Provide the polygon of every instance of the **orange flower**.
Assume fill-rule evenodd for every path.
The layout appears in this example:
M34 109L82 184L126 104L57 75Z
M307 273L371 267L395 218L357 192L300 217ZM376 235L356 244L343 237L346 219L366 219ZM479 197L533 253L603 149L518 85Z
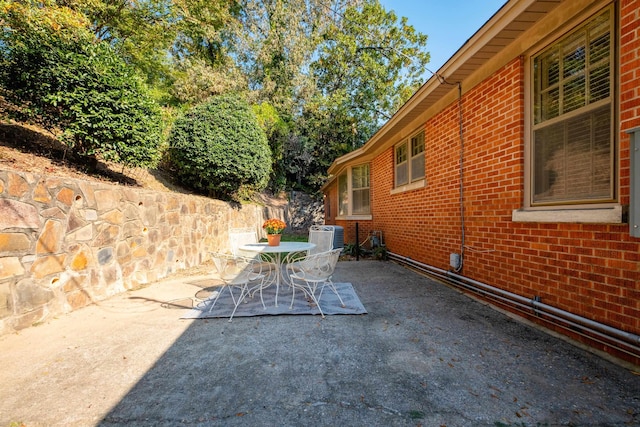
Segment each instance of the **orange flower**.
M279 219L272 218L265 221L262 228L266 230L267 234L281 234L286 227L286 223Z

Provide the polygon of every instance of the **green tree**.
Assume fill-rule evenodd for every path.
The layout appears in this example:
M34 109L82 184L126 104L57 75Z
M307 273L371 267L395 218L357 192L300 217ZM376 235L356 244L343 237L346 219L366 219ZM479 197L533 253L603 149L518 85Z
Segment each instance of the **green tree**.
M313 94L315 87L312 77L308 72L308 68L318 44L322 28L328 25L328 18L318 0L241 0L237 24L233 33L233 45L238 65L247 77L254 102L259 103L266 101L273 105L284 120L288 120L298 114L301 105Z
M173 54L179 59L187 57L196 58L201 60L212 66L225 65L228 59L228 54L231 47L231 33L237 26L237 17L240 12L239 2L228 0L218 1L196 0L166 0L172 5L173 21L175 25L177 34L172 49Z
M417 32L408 24L406 18L398 19L394 12L388 12L375 0L369 0L357 7L348 7L323 34L324 42L320 45L317 58L310 66L317 83L319 92L327 101L322 108L330 109L329 117L344 116L339 123L352 129L340 133L344 135L356 135L340 142L344 143L351 142L355 149L368 139L415 91L422 83L422 77L430 56L425 50L427 36Z
M303 105L302 113L296 122L297 137L291 139L296 143L290 145L283 160L289 169L288 179L305 188L318 188L333 160L366 142L386 119L390 118L422 83L422 76L430 56L425 50L427 37L415 31L407 22L406 18L398 19L395 13L386 11L377 0L367 0L351 4L341 13L337 13L337 7L332 9L335 19L324 30L321 43L317 47L317 55L309 67L316 84L314 96Z
M202 193L223 199L241 200L247 198L253 193L262 190L266 187L271 169L271 155L265 133L261 128L254 113L246 102L237 96L229 95L213 96L209 101L195 107L176 121L169 137L169 148L176 175L182 183Z
M139 69L146 76L149 83L157 83L166 79L171 72L171 65L167 52L175 38L175 30L172 21L172 12L171 1L165 0L141 0L137 1L119 0L47 0L41 2L30 1L32 8L40 6L47 9L60 8L67 8L85 17L88 23L87 29L94 34L95 39L108 43L119 55L127 63Z
M231 61L227 61L225 65L212 66L202 59L194 58L184 58L176 65L174 74L175 78L171 87L169 90L171 94L180 104L191 105L200 103L215 95L220 95L232 92L237 92L246 91L247 83L246 79L235 65Z
M150 96L142 79L105 42L97 42L87 27L84 17L65 7L30 7L16 3L11 3L1 8L4 26L0 38L0 81L4 97L14 104L13 117L34 122L48 129L61 131L61 140L67 144L73 153L91 160L90 165L98 158L131 166L151 167L157 163L162 124L160 109Z
M335 158L352 151L357 135L353 117L343 113L340 109L330 104L331 98L319 97L315 100L307 104L304 113L297 122L297 130L300 134L290 139L290 143L287 147L285 160L288 170L288 180L301 188L312 192L318 189L324 182L327 170Z

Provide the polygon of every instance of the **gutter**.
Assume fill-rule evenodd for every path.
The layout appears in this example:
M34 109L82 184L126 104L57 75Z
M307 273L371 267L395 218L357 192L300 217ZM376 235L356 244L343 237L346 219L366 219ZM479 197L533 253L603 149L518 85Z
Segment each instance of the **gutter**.
M500 289L455 273L425 264L404 256L389 252L389 259L419 271L427 275L442 281L451 286L478 294L486 298L493 300L529 315L533 315L546 322L616 349L616 350L640 359L640 336L600 323L552 306L542 303L539 297L527 298L517 294Z

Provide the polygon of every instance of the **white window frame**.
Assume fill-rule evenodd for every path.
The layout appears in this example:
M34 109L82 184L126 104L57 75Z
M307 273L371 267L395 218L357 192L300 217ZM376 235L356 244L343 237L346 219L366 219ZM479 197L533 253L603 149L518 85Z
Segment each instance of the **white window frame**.
M368 163L364 163L347 167L344 171L339 174L337 179L338 183L338 215L335 219L345 219L354 220L352 219L368 220L372 219L371 210L371 188L370 184L371 174L371 165ZM365 191L367 189L369 193L369 207L368 212L354 212L353 199L354 201L354 192ZM354 187L353 170L363 167L367 167L369 176L366 181L367 185L365 186Z
M551 47L567 39L577 31L581 30L606 10L602 8L596 13L586 17L573 30L551 40L534 53L526 57L525 80L526 84L525 97L525 190L523 208L513 211L512 220L520 222L548 222L599 223L621 223L623 210L617 202L618 177L616 159L617 142L615 133L617 120L616 111L617 99L615 91L617 84L617 76L614 64L617 60L617 32L615 26L615 9L609 4L610 19L612 23L610 36L614 46L611 56L610 76L611 81L609 102L612 110L611 143L611 199L595 201L557 201L546 203L533 203L534 173L533 169L534 147L534 99L534 59L545 52ZM592 108L603 105L601 102ZM583 110L587 111L592 107L588 107ZM571 113L567 114L570 119Z
M422 130L413 134L393 147L393 168L394 172L393 176L394 184L390 194L395 194L423 187L425 186L426 166L425 132ZM421 176L412 178L414 172L413 168L416 160L421 160L423 170ZM402 166L406 167L406 182L398 182L399 173L398 168ZM416 154L412 154L414 141L422 139L422 150ZM404 149L405 153L405 159L400 165L398 162L398 149Z
M350 168L351 174L351 199L353 202L351 205L351 210L353 215L369 215L371 211L370 182L370 165L367 163ZM368 200L366 206L356 206L356 201L360 201L366 199ZM363 176L359 179L355 179L358 174ZM360 197L355 197L357 193Z

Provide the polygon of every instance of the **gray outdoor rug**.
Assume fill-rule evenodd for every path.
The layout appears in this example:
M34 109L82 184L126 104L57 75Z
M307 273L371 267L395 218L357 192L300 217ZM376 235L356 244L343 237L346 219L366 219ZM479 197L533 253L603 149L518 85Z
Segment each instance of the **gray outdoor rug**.
M275 306L275 286L271 286L263 290L263 297L266 309L262 305L258 292L252 297L247 297L245 302L240 304L233 317L242 317L272 315L315 315L321 313L312 301L307 299L302 291L296 290L294 304L290 309L292 293L288 285L281 285L278 296L278 307ZM366 314L367 312L358 297L350 283L334 283L346 307L342 307L338 298L330 288L326 287L319 302L325 315L348 314ZM201 301L191 310L180 318L186 319L205 318L221 318L230 317L234 307L228 288L224 289L222 294L211 311L210 308L218 290L214 290L208 299ZM234 295L239 294L238 290L234 288Z

